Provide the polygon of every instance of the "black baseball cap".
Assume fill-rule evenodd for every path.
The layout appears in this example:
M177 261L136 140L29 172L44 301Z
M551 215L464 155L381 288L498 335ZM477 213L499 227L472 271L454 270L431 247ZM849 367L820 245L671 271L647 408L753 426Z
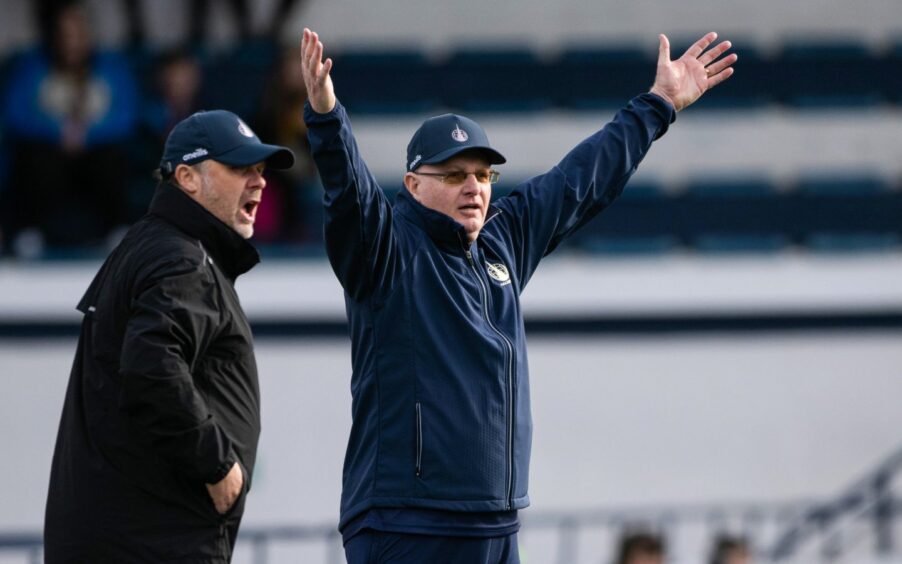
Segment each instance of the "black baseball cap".
M284 147L262 143L253 131L234 113L224 110L198 111L177 124L170 133L166 141L160 165L160 171L164 177L173 173L178 164L192 165L208 159L212 159L224 164L234 166L247 166L260 162L265 162L267 166L276 169L287 169L294 165L294 156L291 150Z
M484 130L474 121L466 117L454 114L444 114L425 120L414 134L407 148L407 171L413 171L423 164L436 164L447 160L461 152L469 150L481 150L487 157L490 164L501 164L506 162L505 157L492 147Z

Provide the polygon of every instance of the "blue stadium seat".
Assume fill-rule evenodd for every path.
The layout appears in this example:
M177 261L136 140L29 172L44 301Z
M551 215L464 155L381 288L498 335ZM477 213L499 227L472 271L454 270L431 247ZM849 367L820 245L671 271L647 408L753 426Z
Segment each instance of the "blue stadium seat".
M851 172L843 174L814 174L803 177L797 182L793 204L798 207L797 235L806 246L812 250L822 252L888 251L898 249L902 229L902 192L892 189L883 179L868 173L857 174Z
M332 75L343 104L353 113L381 113L388 114L429 112L440 104L441 90L440 78L422 52L416 49L399 48L390 50L347 51L333 56L335 64Z
M804 176L797 181L796 190L802 194L812 196L869 196L881 193L887 192L891 189L882 178L866 172L858 174L851 172L836 174L815 173Z
M902 39L897 39L889 50L888 55L882 63L886 66L877 78L880 82L885 97L896 104L902 104Z
M469 112L500 112L545 110L552 105L546 67L530 49L513 47L501 47L492 49L465 49L454 52L439 70L443 94L442 98L447 106Z
M804 242L806 247L812 252L837 253L888 252L902 250L902 236L896 233L814 233L805 238Z
M246 120L253 121L261 106L263 90L279 57L278 45L262 41L243 43L213 58L206 64L202 97L209 102L211 107L227 109L241 116Z
M878 79L886 69L882 68L882 61L871 52L867 46L853 42L821 43L792 43L786 46L773 77L779 98L782 102L799 107L860 106L870 105L885 101Z
M639 48L610 48L595 46L574 46L564 49L548 76L555 89L552 94L557 104L566 107L579 110L618 108L624 105L633 97L648 90L654 79L656 64L654 58Z
M756 254L777 252L788 248L791 242L788 238L780 234L706 234L693 238L690 242L693 249L700 252L711 254Z
M591 254L608 255L658 255L673 252L679 248L679 241L676 237L671 235L622 237L614 236L601 236L593 235L578 240L576 247Z
M704 252L715 253L731 252L735 253L770 252L781 250L790 244L790 239L784 231L785 218L777 189L770 183L763 179L751 177L740 178L703 178L689 183L677 211L685 240L696 249Z
M740 109L761 107L776 102L777 98L774 88L774 60L764 56L754 48L752 40L730 37L733 48L728 52L737 54L739 58L734 67L736 71L728 80L720 84L708 94L697 101L694 107L709 109Z

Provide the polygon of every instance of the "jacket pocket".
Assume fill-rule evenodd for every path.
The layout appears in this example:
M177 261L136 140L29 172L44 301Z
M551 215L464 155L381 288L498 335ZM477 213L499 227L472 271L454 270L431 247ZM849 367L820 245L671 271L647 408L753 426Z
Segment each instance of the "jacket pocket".
M421 406L420 402L415 403L416 413L416 444L415 446L416 450L415 463L415 475L420 478L422 463L422 445L423 441L422 432L422 423Z

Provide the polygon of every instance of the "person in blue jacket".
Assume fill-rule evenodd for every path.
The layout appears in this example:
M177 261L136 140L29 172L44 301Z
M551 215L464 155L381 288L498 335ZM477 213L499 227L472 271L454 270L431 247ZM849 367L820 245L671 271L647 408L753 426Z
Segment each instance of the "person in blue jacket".
M134 77L125 59L117 53L98 49L93 44L87 8L81 0L58 0L36 3L43 44L19 56L11 69L0 115L12 152L9 190L0 213L11 240L29 231L54 246L94 244L102 242L126 222L124 211L127 191L127 154L125 149L133 139L138 113L138 92Z
M336 99L330 75L332 59L323 59L324 47L317 34L305 28L302 43L302 70L309 97L304 113L311 149L325 188L325 241L330 262L344 289L352 343L352 425L344 466L340 526L348 562L518 562L518 511L530 505L527 490L531 437L530 401L524 323L519 297L542 258L614 200L655 140L664 134L677 113L728 77L737 58L726 41L709 49L717 34L703 36L677 60L671 61L667 37L661 34L657 74L651 90L634 98L610 123L577 145L550 171L521 183L510 195L490 202L491 189L500 174L491 167L506 162L477 123L463 116L448 114L425 120L408 144L404 186L393 204L388 201L361 157L345 109Z

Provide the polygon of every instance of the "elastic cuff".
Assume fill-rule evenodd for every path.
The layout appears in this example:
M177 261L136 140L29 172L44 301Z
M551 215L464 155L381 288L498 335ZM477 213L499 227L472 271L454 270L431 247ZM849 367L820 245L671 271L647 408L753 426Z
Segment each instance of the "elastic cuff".
M669 125L676 121L677 113L672 105L666 100L660 96L651 92L646 92L636 97L640 99L653 109L661 118L664 123L659 129L654 138L655 141L665 134L669 128Z
M206 483L215 484L224 479L237 461L237 457L231 452L222 463L216 468L215 473L211 474L206 481Z
M309 100L305 101L303 113L303 119L306 124L327 122L333 120L339 119L341 114L344 113L344 109L338 99L336 99L335 105L331 111L326 113L317 113L312 107Z

